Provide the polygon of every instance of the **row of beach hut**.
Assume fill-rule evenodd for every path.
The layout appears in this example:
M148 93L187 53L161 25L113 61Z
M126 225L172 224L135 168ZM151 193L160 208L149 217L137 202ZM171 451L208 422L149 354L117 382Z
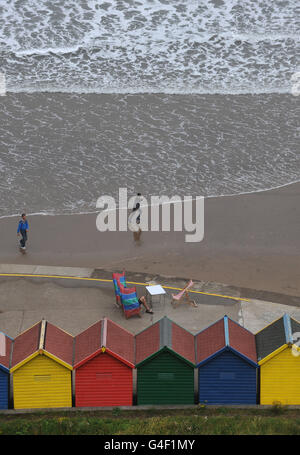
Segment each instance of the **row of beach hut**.
M47 321L43 320L13 339L2 333L2 344L5 348L0 354L0 410L12 407L16 409L66 407L132 406L135 395L134 405L190 404L198 403L211 404L272 404L276 402L291 405L300 404L300 353L297 345L298 335L300 340L300 323L285 314L255 335L226 316L194 335L166 317L134 335L109 319L100 320L75 337Z

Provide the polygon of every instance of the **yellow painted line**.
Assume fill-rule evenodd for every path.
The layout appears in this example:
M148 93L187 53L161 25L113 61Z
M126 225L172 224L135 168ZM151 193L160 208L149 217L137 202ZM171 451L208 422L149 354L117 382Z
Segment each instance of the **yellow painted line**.
M23 277L31 277L44 278L67 279L82 280L95 281L108 282L112 282L112 280L106 279L91 278L83 277L62 276L58 275L48 275L28 274L20 274L16 273L14 274L6 273L8 274L2 273L1 272L0 276Z
M66 279L93 281L112 283L114 281L111 279L90 278L84 277L77 277L65 276L49 275L27 274L20 274L0 273L0 277L26 277L43 278ZM206 292L191 290L188 292L199 294L225 298L233 300L241 301L250 302L250 299L243 298L224 295ZM132 284L142 286L149 286L149 283L145 283L133 282L127 281L128 284ZM166 286L162 286L164 289L177 290L181 291L183 289L181 288Z

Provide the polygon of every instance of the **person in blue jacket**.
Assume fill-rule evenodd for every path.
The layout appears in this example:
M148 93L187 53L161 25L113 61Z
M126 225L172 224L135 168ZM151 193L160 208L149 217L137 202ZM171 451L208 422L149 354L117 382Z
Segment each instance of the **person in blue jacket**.
M22 235L22 239L20 241L20 248L23 250L27 249L25 245L28 238L28 235L27 235L29 227L25 212L21 215L22 219L19 222L17 233L18 236Z

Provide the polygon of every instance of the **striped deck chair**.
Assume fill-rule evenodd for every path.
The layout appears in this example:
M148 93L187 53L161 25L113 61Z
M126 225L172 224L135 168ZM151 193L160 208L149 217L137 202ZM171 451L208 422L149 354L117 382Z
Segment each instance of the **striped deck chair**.
M119 308L121 305L121 301L120 288L120 284L126 287L125 271L122 272L124 273L113 273L112 275L115 292L116 300L116 304Z
M176 307L181 303L184 303L189 304L192 306L197 307L197 305L195 301L190 299L188 291L194 284L192 280L190 280L188 284L177 294L176 295L172 294L172 304L175 308Z
M120 285L120 289L121 303L123 308L124 314L127 319L132 316L137 315L141 318L140 311L140 305L138 299L138 297L136 291L136 287L131 287L133 288L124 287L121 283Z

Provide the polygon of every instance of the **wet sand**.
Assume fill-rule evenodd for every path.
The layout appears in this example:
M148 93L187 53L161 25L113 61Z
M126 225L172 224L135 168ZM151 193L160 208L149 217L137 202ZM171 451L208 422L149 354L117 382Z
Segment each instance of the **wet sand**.
M30 229L27 254L23 255L18 251L16 233L18 217L0 219L0 263L97 267L118 270L124 268L129 271L138 271L171 276L192 278L205 281L214 281L236 286L300 296L300 182L278 189L236 196L205 199L205 229L204 240L199 243L184 243L184 233L148 232L142 233L140 242L135 242L132 232L112 232L100 233L96 228L96 214L83 215L35 216L29 217Z

